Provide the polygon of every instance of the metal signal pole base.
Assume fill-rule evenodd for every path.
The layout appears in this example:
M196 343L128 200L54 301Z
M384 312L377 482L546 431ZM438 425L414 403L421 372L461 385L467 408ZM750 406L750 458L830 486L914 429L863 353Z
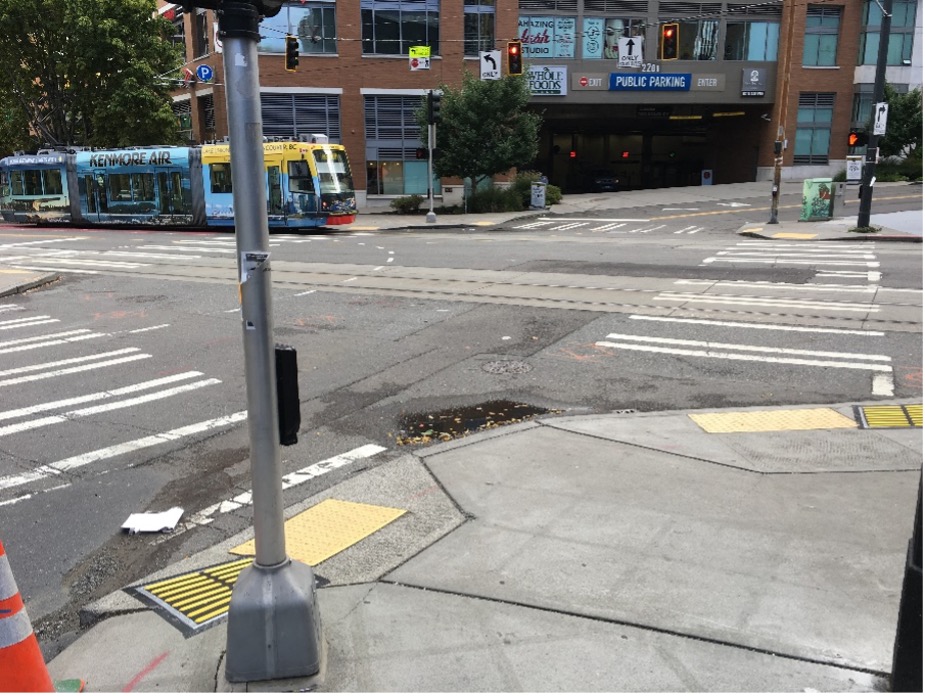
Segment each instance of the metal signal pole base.
M315 577L311 568L303 563L288 560L277 566L267 567L254 564L241 572L234 588L228 614L228 633L225 678L232 683L310 676L319 673L321 666L321 636L320 613L315 610Z

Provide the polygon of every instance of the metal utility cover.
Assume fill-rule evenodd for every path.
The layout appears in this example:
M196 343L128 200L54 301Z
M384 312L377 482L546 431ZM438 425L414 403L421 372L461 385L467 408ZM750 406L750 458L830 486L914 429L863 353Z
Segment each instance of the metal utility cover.
M922 404L915 404L911 405L889 405L867 406L854 406L857 420L861 427L867 429L890 428L922 428Z
M760 432L790 430L806 430L836 428L857 428L857 422L829 408L738 412L725 413L688 414L690 418L705 431L711 433L752 432Z
M407 512L401 509L332 499L328 499L286 521L284 528L287 554L293 559L301 561L309 565L316 565L374 533ZM255 555L254 539L231 549L231 553L242 555Z

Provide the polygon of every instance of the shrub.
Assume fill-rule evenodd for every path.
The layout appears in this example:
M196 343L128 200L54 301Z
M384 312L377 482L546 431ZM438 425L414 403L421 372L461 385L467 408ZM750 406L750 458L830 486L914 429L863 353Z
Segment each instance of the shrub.
M390 206L400 214L410 215L420 213L419 209L425 198L417 193L412 195L399 197L394 199L390 202Z
M511 188L493 188L473 192L468 201L468 212L477 213L508 212L524 210L524 207L517 192Z
M845 168L833 176L833 182L843 182L847 181L847 172Z

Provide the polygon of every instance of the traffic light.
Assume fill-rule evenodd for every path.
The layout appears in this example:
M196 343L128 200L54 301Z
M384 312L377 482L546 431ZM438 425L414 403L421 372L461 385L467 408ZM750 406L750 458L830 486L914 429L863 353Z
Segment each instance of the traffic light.
M428 93L428 123L435 124L441 119L441 105L442 95L430 90Z
M869 141L868 133L865 130L857 128L851 128L848 135L847 142L848 147L862 147L867 145Z
M514 41L509 41L507 47L507 53L508 75L519 75L523 74L522 42L518 40Z
M290 72L295 72L299 62L299 39L295 36L287 35L285 39L285 69Z
M679 23L668 23L661 26L660 43L660 58L663 60L673 60L678 59L679 35Z
M415 155L416 159L419 160L427 159L428 155L427 154L427 149L422 147L423 148L416 148Z

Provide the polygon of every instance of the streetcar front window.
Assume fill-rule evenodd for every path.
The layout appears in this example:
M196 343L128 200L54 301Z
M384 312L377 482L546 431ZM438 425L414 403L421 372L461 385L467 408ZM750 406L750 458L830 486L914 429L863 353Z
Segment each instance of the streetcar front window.
M35 196L48 195L59 195L63 193L62 177L60 170L21 170L11 172L11 183L13 195Z
M314 154L316 167L318 171L321 193L341 193L352 192L354 188L348 160L345 152L341 150L329 149L315 149Z

